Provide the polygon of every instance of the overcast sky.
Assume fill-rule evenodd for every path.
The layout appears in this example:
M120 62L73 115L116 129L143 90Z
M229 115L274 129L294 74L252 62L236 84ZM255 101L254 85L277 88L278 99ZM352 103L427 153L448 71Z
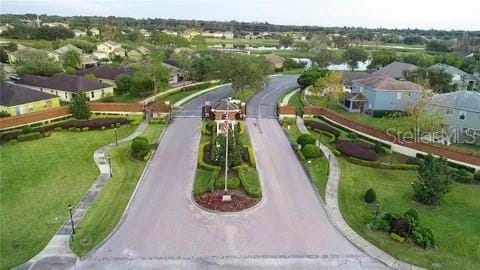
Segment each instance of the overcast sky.
M480 30L480 0L474 0L329 0L162 0L0 0L0 7L1 13L13 13L17 14L32 13L69 16L74 15L122 16L138 18L166 18L215 20L226 21L233 20L250 22L255 21L279 24L330 26L352 26L396 28L447 29Z

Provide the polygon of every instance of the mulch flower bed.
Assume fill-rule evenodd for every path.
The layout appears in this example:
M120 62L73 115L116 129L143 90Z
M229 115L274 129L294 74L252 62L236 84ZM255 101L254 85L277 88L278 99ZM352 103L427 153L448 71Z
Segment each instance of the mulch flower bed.
M207 193L200 195L195 196L194 199L196 203L205 208L208 209L221 212L236 212L253 207L255 205L259 202L259 199L251 198L246 195L242 192L236 190L228 193L231 195L232 201L222 201L222 197L224 192L219 190L211 193Z

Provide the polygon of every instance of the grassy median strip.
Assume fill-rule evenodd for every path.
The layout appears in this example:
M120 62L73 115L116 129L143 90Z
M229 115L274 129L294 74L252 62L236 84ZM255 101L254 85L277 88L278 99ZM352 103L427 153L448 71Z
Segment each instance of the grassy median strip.
M83 256L105 239L115 227L119 221L143 171L147 162L134 159L130 154L130 148L131 142L126 142L109 151L111 158L113 174L112 178L106 183L97 199L93 203L80 223L77 228L77 233L75 236L75 241L70 245L77 255ZM160 134L164 128L164 125L149 125L141 136L147 138L151 144L156 142Z
M365 167L350 163L345 158L339 158L342 173L339 201L342 214L349 225L358 233L378 247L397 258L426 268L447 269L478 269L480 258L479 248L480 244L480 220L477 215L480 211L480 185L467 185L454 182L450 192L446 195L440 206L433 208L425 207L412 200L413 192L411 184L416 178L416 171L394 170ZM374 209L363 202L363 196L368 188L372 188L376 191L377 199L380 203L380 213L403 213L412 207L418 212L422 225L433 229L437 239L438 250L425 250L412 244L396 242L387 235L367 228L367 224L374 219ZM436 268L434 264L441 265Z
M28 260L39 252L48 242L68 216L67 204L76 204L84 195L98 174L98 170L93 159L93 154L96 149L115 140L113 129L102 131L71 132L67 131L54 132L51 136L37 140L8 145L1 145L0 150L0 169L2 176L0 183L0 247L1 253L0 269L9 269ZM117 129L119 138L129 135L137 126L124 126Z

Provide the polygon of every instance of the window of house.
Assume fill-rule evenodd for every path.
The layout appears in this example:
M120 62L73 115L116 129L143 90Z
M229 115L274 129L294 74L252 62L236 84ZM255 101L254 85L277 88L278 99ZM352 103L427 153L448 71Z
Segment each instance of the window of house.
M40 91L43 92L43 88L40 88Z
M401 99L401 92L397 92L396 99L399 100Z
M459 116L460 121L461 120L465 120L466 118L466 112L461 112Z
M91 93L91 98L94 98L95 97L94 92L93 90Z
M452 115L453 114L453 110L451 108L447 108L446 113L448 115Z
M65 91L65 98L68 99L68 95Z

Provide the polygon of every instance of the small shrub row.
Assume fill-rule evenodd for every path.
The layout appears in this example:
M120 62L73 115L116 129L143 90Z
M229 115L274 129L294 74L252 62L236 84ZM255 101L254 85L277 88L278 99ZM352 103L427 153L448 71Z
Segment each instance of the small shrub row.
M19 142L34 140L44 137L43 136L40 132L30 132L32 133L22 134L18 135L18 136L16 140Z
M353 157L364 160L372 161L376 161L378 158L378 154L373 150L371 145L367 143L361 142L342 141L338 141L337 144L337 148L342 154L346 156Z
M241 183L239 178L237 177L227 178L227 185L228 189L236 189L240 187ZM214 185L215 189L224 189L225 184L224 177L217 177Z
M149 119L149 124L166 124L166 118L164 117L162 118Z
M198 153L198 167L202 169L209 170L220 170L220 167L218 166L212 165L205 162L205 147L210 143L208 142L206 143L201 144Z
M382 169L403 170L416 170L418 169L418 165L409 164L393 163L386 163L382 162L370 161L359 159L352 157L347 157L348 161L355 164L362 166L363 166Z
M461 183L470 184L474 182L475 175L464 169L452 169L451 171L451 175L453 179L454 180Z
M301 152L306 159L308 159L317 158L321 156L320 150L319 149L316 145L312 144L307 144L301 148Z
M236 170L241 183L246 193L250 196L254 198L258 198L262 196L260 181L256 170L248 169L247 169L240 166L235 168L235 170Z
M302 134L297 138L296 142L303 147L308 144L315 144L316 142L316 138L310 134Z
M131 153L133 157L140 160L144 160L147 154L151 151L151 147L147 138L141 137L137 137L132 140L131 147Z
M247 149L248 155L248 161L253 168L256 168L256 161L253 149L251 149L253 148L247 145L244 145L244 148Z
M336 129L327 124L322 123L317 121L311 120L305 120L304 122L307 127L310 127L314 129L324 131L332 134L336 136L336 137L340 136L340 131L339 131Z

